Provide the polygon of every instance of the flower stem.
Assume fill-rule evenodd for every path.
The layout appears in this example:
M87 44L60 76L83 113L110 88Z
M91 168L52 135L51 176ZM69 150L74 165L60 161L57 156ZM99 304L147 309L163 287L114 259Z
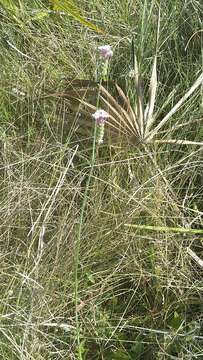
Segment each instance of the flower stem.
M80 218L78 232L76 243L75 254L75 314L76 328L76 332L78 351L78 358L79 360L83 360L82 350L81 346L80 327L79 316L78 311L79 297L78 299L79 286L78 271L79 263L80 251L80 247L82 235L83 225L84 223L86 206L87 204L88 194L91 178L92 178L95 161L96 147L96 134L97 126L95 121L94 134L93 141L92 154L90 167L90 171L88 176L85 189L84 196L81 208Z
M93 173L96 157L96 155L98 152L99 143L97 147L96 145L97 141L97 124L95 120L93 139L92 153L90 165L90 169L87 180L85 189L84 196L81 208L79 225L77 237L76 241L75 254L75 260L74 258L75 266L75 313L76 329L76 333L78 352L78 358L79 360L83 360L83 353L81 343L81 333L79 317L78 310L79 299L78 295L79 291L79 279L78 272L80 256L80 247L81 241L84 222L87 202L89 189L91 180ZM99 91L97 99L97 109L99 104L100 91ZM102 80L103 79L100 79L100 85Z

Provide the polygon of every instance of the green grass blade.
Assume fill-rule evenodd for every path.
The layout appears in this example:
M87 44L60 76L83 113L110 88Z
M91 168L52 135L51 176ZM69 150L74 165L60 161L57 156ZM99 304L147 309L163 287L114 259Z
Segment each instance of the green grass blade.
M15 12L17 11L17 7L15 2L12 0L0 0L0 6L1 4L4 8L5 9L8 11L12 11Z
M89 21L87 20L81 15L80 10L71 0L51 0L51 2L55 11L63 11L67 13L80 23L85 26L97 32L98 33L104 33L104 31Z

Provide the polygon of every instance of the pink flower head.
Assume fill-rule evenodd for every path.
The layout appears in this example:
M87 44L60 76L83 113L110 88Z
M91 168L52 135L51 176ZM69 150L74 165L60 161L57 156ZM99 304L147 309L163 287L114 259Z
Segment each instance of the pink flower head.
M110 45L102 45L104 46L99 46L98 48L100 52L101 57L108 60L109 59L113 56L113 52Z
M105 120L109 117L108 113L105 110L99 109L91 116L94 118L98 125L100 125L104 124Z

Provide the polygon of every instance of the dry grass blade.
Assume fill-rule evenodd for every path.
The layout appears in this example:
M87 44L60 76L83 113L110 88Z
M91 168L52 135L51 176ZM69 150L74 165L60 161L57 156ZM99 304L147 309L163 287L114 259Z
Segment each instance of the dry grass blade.
M150 140L154 143L165 144L169 144L186 145L194 145L203 146L203 142L199 142L186 140L180 140L172 139L164 140L160 140L156 139L158 140Z
M106 96L106 100L102 95L101 98L105 103L105 104L111 108L112 112L114 112L119 119L129 130L132 136L135 130L129 115L124 109L106 89L102 86L100 86L100 90L103 95Z
M150 132L150 133L146 138L146 140L150 141L158 132L166 123L177 111L183 104L192 94L202 83L203 81L203 73L202 73L191 87L185 94L178 102L169 112L155 128L154 130Z
M106 124L112 128L116 130L117 133L121 133L126 136L126 135L130 135L130 133L125 129L127 128L123 128L119 122L117 122L117 121L113 116L109 114L109 119L110 119L114 122L111 122L108 120L105 121Z
M120 87L116 84L116 87L119 94L122 98L124 102L125 107L126 105L127 112L129 115L129 120L135 132L136 137L137 136L141 135L139 133L139 124L138 124L136 116L131 106L129 98L128 98Z
M203 268L203 260L198 257L196 253L194 253L188 246L187 251L187 252L198 265L202 268Z
M81 99L78 99L78 101L82 104L86 106L90 109L94 111L98 110L97 109L96 106L93 105Z
M140 131L139 131L141 136L143 137L144 133L144 114L143 99L142 90L140 80L139 69L136 55L134 55L134 67L135 77L134 75L136 89L137 95L137 115L139 127Z
M153 115L154 111L155 101L156 97L157 85L157 56L155 55L152 71L149 90L149 99L148 110L146 113L146 126L145 133L146 135L154 121Z
M156 53L154 59L151 76L149 90L149 102L146 107L144 116L145 124L146 122L145 129L145 138L155 120L154 111L157 89L157 54L159 38L160 28L160 8L159 6L158 17L157 29L156 42Z
M121 115L120 114L121 110L120 112L116 110L116 108L110 104L111 103L104 98L105 97L100 96L100 99L106 104L108 112L109 112L109 109L115 116L116 117L112 116L111 115L111 119L118 125L118 129L120 129L120 127L126 130L127 133L129 133L129 135L132 135L132 130L126 121L127 119L127 117L123 111L125 109L122 109L123 115L124 113L125 118ZM116 119L116 118L120 120L119 121L117 120Z

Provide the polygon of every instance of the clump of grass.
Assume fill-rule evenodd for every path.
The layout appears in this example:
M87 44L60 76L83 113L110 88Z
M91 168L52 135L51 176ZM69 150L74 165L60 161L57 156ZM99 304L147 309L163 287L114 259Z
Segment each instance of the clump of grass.
M156 49L158 9L150 2L130 2L128 7L124 2L92 1L86 3L78 1L84 17L91 11L91 22L105 29L106 35L99 35L80 25L66 15L52 13L37 19L36 11L50 10L40 1L23 4L15 15L11 10L1 9L1 80L1 123L1 163L0 186L1 190L0 291L0 358L5 359L160 359L191 359L201 357L202 348L201 318L202 314L202 149L199 145L202 130L201 89L193 93L182 108L164 123L164 127L157 127L197 78L202 66L200 43L200 2L189 1L183 7L170 1L162 4L160 14L159 45ZM96 149L94 162L91 162L92 154L93 121L71 97L51 96L46 95L66 92L66 86L72 84L72 90L79 91L74 85L74 80L93 80L100 67L95 49L103 43L112 43L115 55L111 61L109 87L100 87L102 100L111 109L109 127L124 128L126 143L116 133L107 137L108 123L103 144ZM151 103L148 108L148 118L159 136L161 142L149 141L141 145L128 141L136 127L143 142L145 124L132 122L137 114L133 94L141 84L145 95L148 84L151 90ZM130 59L132 35L134 38L140 73L145 81L141 83L125 80L133 66ZM116 78L123 105L111 95L111 85ZM81 219L81 208L85 200L79 247L77 242ZM158 75L156 80L156 61L151 75L150 67L156 50ZM145 96L137 94L137 99L146 106ZM75 257L77 249L77 280L75 276ZM170 144L170 139L176 139L176 144ZM84 101L91 103L87 95Z

